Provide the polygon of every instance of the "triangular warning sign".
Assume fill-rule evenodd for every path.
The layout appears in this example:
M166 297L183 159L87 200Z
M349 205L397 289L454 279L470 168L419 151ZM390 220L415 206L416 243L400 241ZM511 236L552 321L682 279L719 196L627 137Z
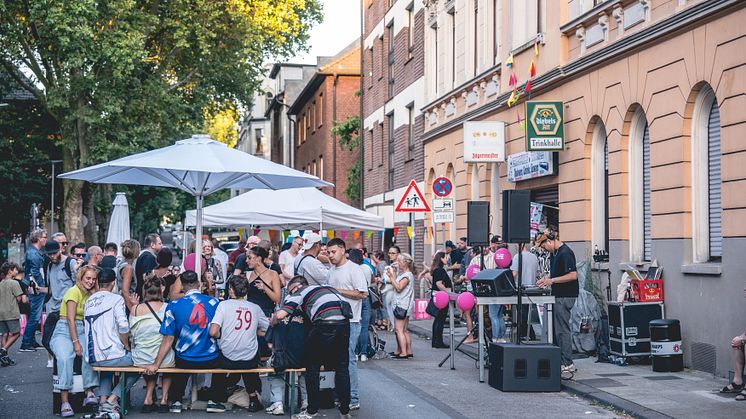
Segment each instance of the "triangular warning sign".
M414 179L412 180L397 205L395 209L396 212L430 212L431 209L417 185Z

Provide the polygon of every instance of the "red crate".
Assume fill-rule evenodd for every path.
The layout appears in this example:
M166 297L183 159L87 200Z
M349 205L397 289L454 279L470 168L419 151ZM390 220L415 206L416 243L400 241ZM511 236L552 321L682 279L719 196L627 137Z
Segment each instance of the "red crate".
M634 279L631 281L632 287L632 292L637 302L662 302L664 298L663 289L663 284L661 279L653 280L649 280L645 279L641 280Z

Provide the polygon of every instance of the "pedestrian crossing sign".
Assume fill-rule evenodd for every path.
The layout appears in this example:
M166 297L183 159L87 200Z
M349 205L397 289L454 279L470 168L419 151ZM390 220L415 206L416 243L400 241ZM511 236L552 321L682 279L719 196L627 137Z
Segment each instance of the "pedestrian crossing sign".
M430 212L431 208L425 199L415 180L411 180L405 192L399 201L395 209L396 212Z

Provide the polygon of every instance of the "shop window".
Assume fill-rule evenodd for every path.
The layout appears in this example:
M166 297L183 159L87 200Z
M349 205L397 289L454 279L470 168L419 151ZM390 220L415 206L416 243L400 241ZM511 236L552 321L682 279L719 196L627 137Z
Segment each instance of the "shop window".
M595 125L593 132L592 143L592 157L591 161L592 167L592 242L594 249L604 250L608 251L609 237L608 188L608 145L605 127L603 123L599 120Z
M630 142L629 151L629 231L630 257L632 261L637 262L650 261L652 256L651 215L650 162L650 144L648 124L643 110L639 108L633 116L629 138Z
M710 86L704 86L696 99L692 123L692 178L693 259L694 263L716 262L722 258L722 218L721 185L720 116L717 100L715 94Z

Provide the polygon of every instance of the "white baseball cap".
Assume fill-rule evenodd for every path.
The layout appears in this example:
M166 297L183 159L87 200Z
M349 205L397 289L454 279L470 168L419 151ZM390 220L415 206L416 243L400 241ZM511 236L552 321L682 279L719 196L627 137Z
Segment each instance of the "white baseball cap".
M303 244L303 250L307 250L311 248L315 243L318 243L322 241L322 237L319 234L311 232L306 232L303 236L304 243Z

